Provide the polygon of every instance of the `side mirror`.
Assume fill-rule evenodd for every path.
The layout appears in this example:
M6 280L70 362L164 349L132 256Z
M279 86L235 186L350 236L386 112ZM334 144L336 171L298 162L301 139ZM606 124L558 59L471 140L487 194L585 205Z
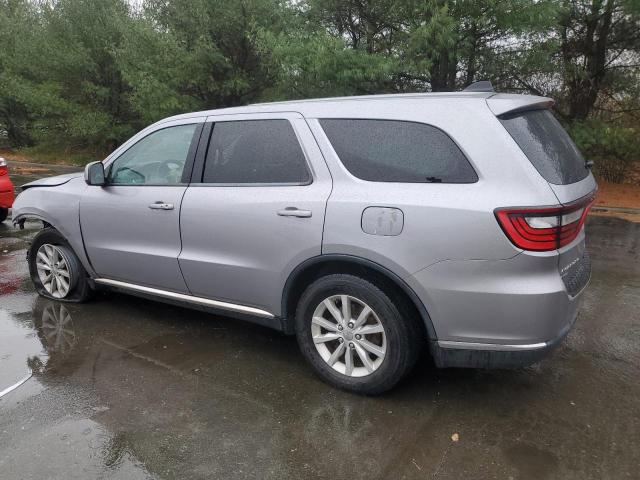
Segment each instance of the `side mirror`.
M104 166L101 161L96 161L90 163L86 165L84 172L84 177L85 181L88 185L97 186L104 186L106 183L105 177Z

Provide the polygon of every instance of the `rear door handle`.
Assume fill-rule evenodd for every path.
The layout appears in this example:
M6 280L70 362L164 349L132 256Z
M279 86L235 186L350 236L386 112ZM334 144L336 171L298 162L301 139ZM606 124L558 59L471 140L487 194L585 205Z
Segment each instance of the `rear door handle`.
M172 210L174 209L174 205L170 203L165 203L161 201L160 201L152 203L148 206L150 209L157 210Z
M276 211L278 216L285 216L303 218L308 218L312 217L312 212L309 210L301 210L295 207L287 207L284 209Z

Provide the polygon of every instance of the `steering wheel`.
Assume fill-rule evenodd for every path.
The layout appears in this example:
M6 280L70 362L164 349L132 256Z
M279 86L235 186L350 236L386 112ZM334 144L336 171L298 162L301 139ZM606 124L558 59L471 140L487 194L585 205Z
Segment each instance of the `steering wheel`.
M113 176L114 183L122 183L117 181L122 175L126 179L132 181L124 182L125 183L144 184L146 180L145 175L135 170L128 167L120 167L115 173L114 178Z

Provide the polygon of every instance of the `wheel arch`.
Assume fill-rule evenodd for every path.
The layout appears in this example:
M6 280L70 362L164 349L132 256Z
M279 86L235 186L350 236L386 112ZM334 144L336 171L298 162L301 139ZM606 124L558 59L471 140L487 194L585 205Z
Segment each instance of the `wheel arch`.
M78 235L74 236L73 232L69 232L65 226L65 222L57 221L44 211L39 209L33 209L24 208L12 219L12 223L22 229L24 228L24 223L28 220L34 220L42 222L42 226L41 230L48 228L53 228L65 239L69 246L74 252L87 272L94 277L94 270L86 253L84 243L82 239L78 219L78 224L79 239L76 238Z
M384 266L365 258L346 254L324 254L306 260L295 268L287 278L283 291L281 309L281 315L284 333L294 334L295 312L296 306L302 294L308 285L322 276L339 273L351 274L373 280L394 300L403 301L413 314L417 314L421 320L420 324L427 339L433 340L437 338L433 324L426 308L412 288L399 276Z
M28 220L33 220L42 221L44 228L48 227L53 225L49 220L39 213L24 212L15 216L12 220L13 224L19 226L22 230L24 223Z

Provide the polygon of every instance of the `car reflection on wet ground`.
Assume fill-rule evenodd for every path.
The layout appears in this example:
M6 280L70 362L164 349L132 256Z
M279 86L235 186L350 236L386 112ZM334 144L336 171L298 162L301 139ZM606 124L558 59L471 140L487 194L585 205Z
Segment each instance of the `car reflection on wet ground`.
M640 462L640 225L612 218L590 218L587 226L594 271L579 320L566 342L545 361L529 368L511 371L435 370L426 355L409 379L383 397L366 398L335 390L315 378L298 351L295 340L255 325L117 294L109 294L83 305L54 302L37 297L28 278L25 250L38 225L29 223L23 232L0 224L0 391L33 374L24 384L0 398L0 478L314 478L595 478L637 478Z

